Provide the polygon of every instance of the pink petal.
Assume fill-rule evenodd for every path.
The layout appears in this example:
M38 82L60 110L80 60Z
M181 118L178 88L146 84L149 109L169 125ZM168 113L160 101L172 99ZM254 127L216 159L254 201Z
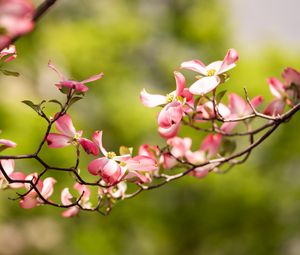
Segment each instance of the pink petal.
M61 133L66 136L68 136L72 138L75 136L76 132L76 130L72 122L71 118L68 114L64 114L64 115L60 117L55 121L56 129Z
M181 96L182 93L185 87L185 77L179 72L175 71L174 74L176 82L176 95Z
M143 156L147 156L153 159L156 159L156 157L159 153L159 149L158 146L153 146L146 144L144 144L139 147L138 155Z
M207 75L207 71L205 65L199 60L190 60L192 61L188 61L181 63L181 68L195 71L203 75Z
M28 195L24 197L23 197L21 201L20 199L20 206L25 209L30 209L36 207L38 205L38 201L37 201L36 197L32 197Z
M158 116L158 125L163 128L168 128L174 124L176 124L180 123L184 113L182 104L176 101L168 104L162 109Z
M192 144L192 142L191 138L185 137L187 138L174 137L172 138L167 140L167 144L171 146L172 147L171 152L171 153L175 158L179 158L184 157L185 153L189 150Z
M201 145L201 150L206 151L207 151L208 155L209 158L216 155L219 149L221 143L222 137L222 135L218 134L208 134L210 135L206 136Z
M175 124L173 125L168 128L159 127L158 130L159 134L164 138L169 139L167 138L171 138L177 135L179 131L180 125L181 124Z
M85 92L89 90L89 88L82 83L80 82L74 82L74 86L75 84L74 88L76 91L84 93Z
M209 77L205 77L201 78L198 80L193 84L191 86L189 89L190 92L195 95L202 95L206 94L210 92L218 86L220 82L220 78L217 76L207 76Z
M47 141L48 147L53 148L62 148L68 146L72 143L73 139L68 136L62 135L63 134L49 133L47 137Z
M20 172L15 172L11 173L9 177L13 180L25 180L26 176L24 173ZM24 187L24 184L22 183L12 183L8 185L12 188L20 188Z
M72 201L71 201L73 197L70 192L68 188L64 188L61 193L61 201L63 205L68 205L72 204Z
M0 160L0 162L4 170L9 177L14 171L15 165L15 164L14 160L10 159L6 159L8 160ZM0 174L1 176L1 171Z
M41 191L41 195L46 199L48 199L53 193L54 189L54 185L56 182L56 180L55 179L51 177L47 177L43 182L43 186Z
M71 207L66 210L62 213L62 217L69 218L76 216L80 211L80 209L78 207L74 206L72 207Z
M252 99L250 101L252 105L255 109L260 105L263 103L263 97L261 96L257 96ZM245 115L253 113L253 111L250 105L248 103L247 106L244 112L244 116Z
M238 61L239 57L238 52L234 49L229 49L226 55L220 68L217 73L218 74L220 74L226 72L231 69L235 67L236 65L235 63Z
M272 77L273 78L269 78L267 81L269 85L270 90L273 96L274 96L279 99L282 99L285 92L284 84L277 79Z
M229 100L229 108L231 112L231 114L236 114L234 115L240 116L244 115L245 110L247 107L247 102L242 98L238 95L234 93L230 93L228 96Z
M135 157L130 159L126 161L126 166L129 170L144 171L153 171L158 170L158 168L156 160L146 156L137 156Z
M224 132L228 134L232 132L232 130L240 123L238 122L226 122L222 124L221 129ZM233 114L234 115L229 116L228 119L233 119L237 118L237 116Z
M9 140L4 139L0 139L0 144L1 144L8 148L12 147L16 147L17 145L17 144Z
M82 201L86 201L85 202L89 200L91 194L90 190L88 186L84 185L81 184L76 182L74 185L74 187L79 193L81 197L82 194Z
M95 75L90 77L91 78L86 79L80 82L82 83L85 84L83 83L87 83L95 81L101 79L104 75L105 74L101 72L101 73Z
M4 62L8 62L16 58L17 57L16 50L15 46L14 45L10 45L9 48L7 48L3 49L0 53L0 58L1 60L4 56L5 57Z
M105 157L101 157L101 158L96 159L90 162L88 166L88 171L93 175L99 175L100 173L108 162L109 160L109 159Z
M103 132L101 131L95 131L92 137L93 142L97 145L104 156L107 156L108 153L107 152L103 146L102 144L102 140Z
M191 175L195 177L200 179L206 177L204 176L208 176L207 175L211 169L215 168L210 165L206 165L208 166L200 167L199 167L192 171L190 174Z
M66 80L64 76L53 64L51 60L49 60L48 65L48 67L55 71L58 75L61 81L62 81Z
M297 85L300 85L300 73L296 70L290 67L289 67L285 68L285 69L282 74L282 77L285 79L286 83L287 86L291 85L293 83Z
M143 89L140 94L140 99L143 104L147 107L155 107L161 105L163 105L167 103L167 98L165 96L153 94L149 94L145 89Z
M194 164L196 165L204 162L205 160L205 155L204 151L199 150L194 152L191 151L187 151L185 154L185 156L188 162L192 163L190 164Z
M176 166L179 162L169 153L163 153L161 158L162 164L164 169L170 169Z
M84 138L80 138L79 141L79 142L87 154L92 154L96 156L99 154L99 149L96 144L88 139Z
M152 180L151 179L140 173L136 171L129 171L125 178L125 180L128 180L132 182L141 183L148 183Z
M285 102L279 99L276 99L272 101L271 102L265 109L263 113L270 116L277 116L283 114L285 105Z
M214 62L213 62L206 66L206 68L208 71L211 70L215 70L215 75L219 74L217 73L218 69L219 71L221 67L223 62L221 61L216 61Z

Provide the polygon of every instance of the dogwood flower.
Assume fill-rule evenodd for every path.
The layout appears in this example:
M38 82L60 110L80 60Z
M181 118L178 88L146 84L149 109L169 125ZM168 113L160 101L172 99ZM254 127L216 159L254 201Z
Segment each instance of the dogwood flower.
M82 185L78 183L74 183L74 189L76 189L81 197L80 201L78 203L83 207L81 208L90 209L91 207L90 198L90 194L91 194L90 190L86 185ZM73 197L68 188L64 188L62 192L61 193L61 201L63 205L67 206L72 204L73 203L72 201ZM70 207L67 210L63 211L62 216L66 218L74 217L75 216L80 212L80 208L75 205Z
M144 177L141 173L149 171L153 171L158 169L156 161L152 158L147 156L140 155L132 158L129 149L129 153L118 156L113 152L107 152L102 143L102 131L96 131L93 136L94 143L98 146L100 150L103 155L103 157L98 158L89 163L88 167L88 171L93 175L100 175L105 182L109 185L115 185L125 178L132 179L130 178L137 177L141 182L145 182L147 178Z
M68 146L72 144L80 144L83 148L88 154L98 155L99 151L98 147L91 141L85 138L82 138L82 135L83 131L76 131L76 130L69 115L68 114L64 114L64 115L58 118L55 122L56 129L57 129L59 133L49 133L47 137L47 143L50 148L62 148Z
M0 59L4 61L4 62L8 62L16 58L17 56L16 47L13 45L11 45L7 48L3 49L0 53Z
M38 180L37 182L38 176L37 172L29 175L25 178L25 180L29 180L33 181L33 182L43 198L47 200L52 196L54 189L54 185L56 181L53 177L48 177L43 180ZM33 189L31 190L31 185L27 184L25 184L26 189L31 191L25 196L20 200L20 206L25 209L30 209L39 205L44 204L44 202L39 196L37 192Z
M191 70L199 73L203 76L190 86L189 90L192 94L197 95L203 95L208 93L213 90L221 83L222 79L224 80L224 76L226 72L235 67L239 57L238 52L234 49L229 49L223 61L217 61L213 62L206 66L199 60L193 60L184 62L181 64L181 68Z
M82 93L87 92L89 88L84 84L95 81L102 78L104 74L102 73L89 77L89 78L82 81L78 81L66 79L62 73L53 65L51 61L49 61L48 66L50 68L56 72L61 80L59 83L55 84L58 89L63 90L63 88L72 89L73 89L77 92Z

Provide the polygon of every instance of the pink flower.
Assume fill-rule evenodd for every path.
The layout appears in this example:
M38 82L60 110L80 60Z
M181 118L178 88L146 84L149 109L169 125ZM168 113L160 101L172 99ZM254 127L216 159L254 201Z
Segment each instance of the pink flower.
M17 54L16 49L14 45L10 45L9 48L7 48L3 49L0 53L0 59L4 61L4 62L8 62L16 58L17 56Z
M4 47L10 42L13 37L20 36L29 32L33 29L34 25L33 19L34 11L34 7L30 0L2 0L0 3L0 29L4 31L0 38L0 50Z
M247 102L242 98L238 95L234 93L230 93L228 96L230 113L226 118L227 120L234 119L248 115L253 113L253 111L251 107L248 102ZM227 133L229 133L240 123L238 122L226 122L221 126L221 130ZM261 96L256 96L250 101L253 107L255 108L259 106L263 101L263 97Z
M53 65L51 61L49 61L48 66L50 68L56 72L61 80L56 86L58 89L63 90L63 88L72 89L73 89L77 92L82 93L87 92L89 88L84 84L95 81L102 78L104 74L102 73L100 73L82 81L69 80L65 78L63 74Z
M98 155L99 151L97 146L91 141L85 138L82 138L82 131L76 131L76 130L69 115L68 114L64 114L64 115L60 117L55 121L56 129L57 129L59 133L49 133L47 137L47 143L50 148L62 148L68 146L72 144L76 144L75 145L79 143L88 154Z
M78 184L80 183L76 183L75 182L74 187L78 192L81 197L79 203L82 207L86 209L90 209L91 207L91 203L89 202L90 198L90 191L88 187L84 185ZM73 203L72 201L73 197L70 192L68 188L64 188L61 194L61 201L63 205L67 206L72 204ZM75 216L79 213L80 209L78 206L72 206L70 207L62 213L62 216L66 218L74 217Z
M229 49L223 61L219 61L213 62L206 66L199 60L193 60L181 63L181 68L186 69L192 70L199 73L203 76L190 87L189 90L192 94L197 95L203 95L208 93L213 90L221 83L222 79L225 79L221 75L233 68L237 65L235 64L238 60L238 52L234 49Z
M140 181L144 182L146 179L141 173L149 171L153 171L158 169L157 165L156 160L150 157L141 155L132 158L131 154L127 154L118 156L113 152L107 152L102 144L102 131L96 131L93 136L93 142L97 145L104 156L96 159L89 163L88 168L89 172L94 175L100 175L105 182L109 185L115 185L125 178L126 176L131 178L133 176L137 177Z
M99 196L101 197L106 196L111 197L116 199L123 198L124 198L126 194L127 186L126 182L123 181L119 183L116 186L107 188L99 187L98 192Z
M176 158L183 158L186 154L187 151L191 148L192 142L191 138L185 137L187 138L174 137L172 138L167 140L167 144L171 146L172 148L170 152Z
M222 135L218 134L210 134L206 136L201 145L201 150L207 152L208 158L210 158L216 155L220 147L222 139Z
M15 172L15 164L14 160L10 159L6 160L0 160L0 163L3 169L8 176L10 178L13 180L20 181L25 180L26 177L24 173L20 172ZM17 183L19 182L9 184L8 182L2 173L0 171L0 189L5 188L8 186L12 188L20 188L24 187L24 184L22 183Z
M138 155L142 156L146 156L151 158L155 160L156 160L156 159L160 152L158 146L153 146L146 144L144 144L140 146L138 151Z
M38 173L28 175L25 179L28 180L32 180L33 182L44 199L48 200L52 195L54 190L54 185L56 182L55 178L49 177L45 178L44 181L39 180L37 183ZM44 203L44 201L39 197L37 192L35 190L31 190L27 195L20 200L20 206L25 209L30 209L34 207L38 206ZM32 188L29 184L25 184L25 188L26 187L28 191Z

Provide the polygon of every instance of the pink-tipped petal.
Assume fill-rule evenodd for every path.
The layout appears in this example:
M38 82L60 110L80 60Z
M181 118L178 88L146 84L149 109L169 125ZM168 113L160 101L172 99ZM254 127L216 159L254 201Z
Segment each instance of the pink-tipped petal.
M181 120L183 116L184 110L183 112L183 107L181 103L177 101L175 101L166 105L161 111L158 116L158 125L163 128L168 128L173 125L175 124L177 125Z
M267 81L269 85L269 88L273 96L274 96L279 99L282 99L284 92L285 94L285 89L284 84L277 79L272 77L271 79L270 77Z
M163 105L167 103L167 99L166 96L159 95L155 94L150 94L144 89L143 89L140 94L140 99L143 104L147 107L155 107L161 105Z
M168 128L164 128L160 127L159 126L158 131L160 135L161 136L166 139L172 138L173 137L177 135L179 131L180 125L181 124L175 124L171 126Z
M58 75L61 81L62 81L66 80L64 76L54 65L51 60L49 60L48 65L48 67L55 71Z
M92 137L93 142L97 145L104 156L107 156L108 153L107 152L103 146L102 144L102 140L103 132L101 131L95 131Z
M63 205L68 205L72 204L72 199L73 197L70 192L68 188L64 188L61 193L61 201Z
M76 132L76 130L72 122L72 121L71 117L67 114L64 114L64 115L60 117L55 121L56 129L61 133L66 136L72 137L73 138L75 136Z
M10 159L6 159L8 160L0 160L0 162L4 170L9 177L14 171L15 165L15 164L14 160ZM0 174L1 176L1 171Z
M296 70L290 67L286 67L288 68L285 68L282 74L282 77L285 79L287 87L288 86L292 84L292 83L298 85L299 87L300 83L300 73Z
M159 150L158 146L153 146L146 144L144 144L139 147L138 155L143 156L147 156L155 160L156 160L156 156L159 155Z
M207 76L209 77L205 77L201 78L195 82L195 83L190 86L189 90L192 94L197 95L202 95L206 94L210 92L218 86L220 82L220 78L217 76Z
M84 79L86 80L81 81L81 83L84 83L82 84L91 82L101 79L104 75L105 74L101 72L101 73L95 75L90 77L91 78Z
M9 177L13 180L16 181L16 180L21 181L25 180L26 176L24 173L20 172L14 172L12 173L11 173ZM24 186L24 184L22 183L16 183L18 182L9 184L10 187L13 188L17 189L18 188L23 188Z
M66 136L61 134L49 133L47 137L47 141L46 139L49 148L62 148L68 146L72 143L73 139L68 136Z
M56 180L55 179L51 177L47 177L43 182L43 186L41 191L41 195L46 199L48 199L53 193L54 189L54 185L56 182Z
M79 211L80 213L80 209L78 207L74 206L72 207L71 207L66 210L62 213L62 217L66 218L70 218L75 216L78 215Z
M204 162L205 160L205 155L204 151L199 150L194 152L191 151L187 151L185 154L185 156L188 162L192 164L195 164L196 165Z
M245 110L247 107L247 102L242 98L238 95L234 93L230 93L228 96L229 102L229 108L231 112L231 114L236 114L234 115L240 116L244 115Z
M125 176L125 180L127 180L131 182L140 183L148 183L152 180L146 176L142 174L137 171L129 171L127 175Z
M179 72L175 71L174 74L176 82L176 94L177 96L181 96L183 91L185 87L185 77Z
M220 134L209 134L203 141L201 145L201 150L205 151L209 154L208 155L209 158L216 155L220 147L221 142L222 138L222 135Z
M163 153L161 158L161 162L163 166L164 169L170 169L174 167L179 163L176 158L175 158L169 153Z
M87 154L92 154L96 156L99 154L99 149L96 144L88 139L84 138L80 138L79 141L80 144L83 148Z
M26 195L26 196L21 199L23 200L20 200L20 206L24 209L30 209L36 207L38 204L38 202L36 198L29 195Z
M167 144L171 146L172 147L171 152L172 155L176 158L180 158L184 157L185 153L189 150L192 144L192 142L191 138L185 137L186 138L174 137L172 138L167 140Z
M146 156L136 156L126 161L126 167L131 170L142 171L154 171L158 170L158 168L156 160Z
M265 114L271 116L277 116L283 114L285 105L285 102L279 99L274 99L276 100L270 101L272 102L268 105L267 106L263 112Z
M3 145L8 148L13 148L17 146L17 144L9 140L4 139L0 139L0 145Z
M199 73L205 76L206 74L207 76L207 71L205 65L199 60L190 60L192 61L188 61L181 63L181 68L191 70Z
M226 72L231 69L235 67L237 62L239 58L238 52L234 49L229 49L227 53L219 70L217 73L218 74L220 74Z
M0 53L0 59L3 59L4 57L4 62L8 62L16 58L17 56L16 51L16 47L13 45L11 45L7 48L3 49Z
M89 188L87 187L89 186L83 185L81 184L76 182L74 185L74 187L78 192L80 196L82 196L81 200L85 202L87 202L89 200L91 193Z

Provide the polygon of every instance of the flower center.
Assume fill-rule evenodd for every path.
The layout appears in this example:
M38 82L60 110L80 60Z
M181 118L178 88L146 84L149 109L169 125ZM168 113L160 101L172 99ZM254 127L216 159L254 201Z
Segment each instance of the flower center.
M174 99L174 95L170 93L171 94L167 94L166 96L167 100L167 103L171 103Z
M108 158L111 159L115 157L116 157L116 153L114 152L108 152L107 155Z
M207 72L207 76L214 76L216 72L216 70L215 69L211 69Z

